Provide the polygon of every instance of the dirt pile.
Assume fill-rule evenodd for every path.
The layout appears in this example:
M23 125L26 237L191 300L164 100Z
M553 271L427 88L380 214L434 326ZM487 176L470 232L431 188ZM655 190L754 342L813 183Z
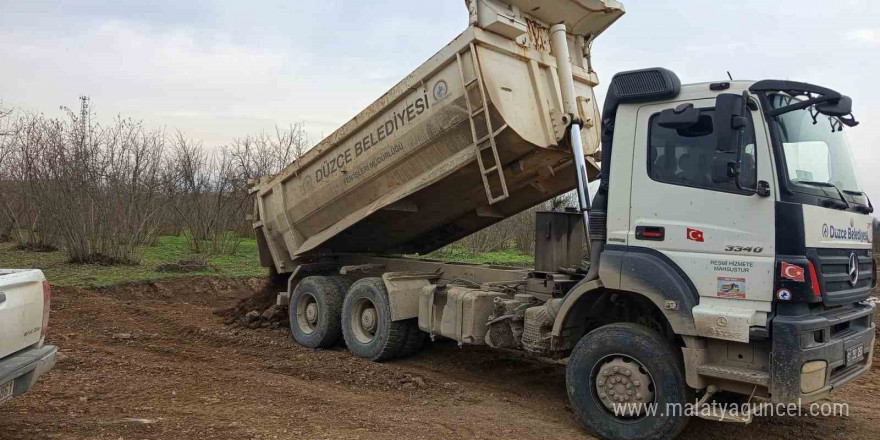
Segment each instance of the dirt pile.
M244 328L286 328L289 324L288 316L285 308L276 304L277 298L280 288L264 281L255 289L253 294L240 299L233 307L214 310L214 314L223 318L224 324Z
M156 267L156 271L161 272L170 272L179 273L203 271L208 269L207 262L200 260L179 260L175 262L161 264Z
M239 298L244 294L258 291L264 285L264 278L224 278L208 276L192 276L163 280L156 280L121 284L103 288L102 292L119 300L145 300L152 301L157 300L173 302L187 302L197 304L216 304L218 299ZM73 291L82 292L88 289L64 288Z

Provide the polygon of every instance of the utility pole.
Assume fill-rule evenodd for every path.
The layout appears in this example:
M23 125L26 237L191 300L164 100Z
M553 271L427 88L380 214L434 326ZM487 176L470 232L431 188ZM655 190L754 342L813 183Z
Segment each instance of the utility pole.
M86 138L89 132L90 122L89 120L90 116L89 104L90 98L85 95L81 95L79 98L81 102L81 106L80 113L81 111L80 119L82 138L82 146L85 146L87 142Z

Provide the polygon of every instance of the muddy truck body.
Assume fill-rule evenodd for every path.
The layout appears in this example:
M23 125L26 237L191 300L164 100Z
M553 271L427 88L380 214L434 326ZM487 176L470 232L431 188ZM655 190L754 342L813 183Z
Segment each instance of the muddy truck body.
M254 222L261 262L284 287L277 301L288 308L293 338L311 349L344 343L357 356L378 361L414 354L429 337L491 347L567 364L567 387L574 413L592 435L602 438L672 438L688 422L688 411L668 411L669 405L709 405L717 391L734 392L770 403L812 402L870 370L874 341L874 308L865 301L876 283L871 247L872 206L858 185L843 130L856 125L849 98L824 87L788 81L736 81L683 85L672 71L656 68L618 73L611 81L601 117L593 91L599 80L589 60L593 40L624 14L623 5L611 0L470 0L470 27L361 113L278 174L253 181ZM578 193L575 211L538 213L534 269L464 264L402 256L429 253L571 189ZM713 409L691 414L749 423L753 414ZM580 268L585 242L589 243L590 265ZM591 201L586 186L598 180L599 191Z

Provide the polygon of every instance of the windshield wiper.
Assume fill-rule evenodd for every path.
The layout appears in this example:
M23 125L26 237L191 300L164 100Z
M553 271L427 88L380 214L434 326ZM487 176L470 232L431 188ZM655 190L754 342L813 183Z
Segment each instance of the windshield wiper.
M834 185L828 182L817 181L801 180L796 180L797 183L810 185L813 186L836 188Z
M834 188L838 194L840 198L844 203L846 210L850 209L850 205L841 191L837 186L832 183L828 182L814 181L802 181L798 180L797 182L803 184L815 186Z
M867 204L857 203L855 209L859 212L865 214L870 214L874 212L874 209L869 199L865 193L860 191L854 190L849 190L845 189L841 191L847 195L859 197L864 197Z

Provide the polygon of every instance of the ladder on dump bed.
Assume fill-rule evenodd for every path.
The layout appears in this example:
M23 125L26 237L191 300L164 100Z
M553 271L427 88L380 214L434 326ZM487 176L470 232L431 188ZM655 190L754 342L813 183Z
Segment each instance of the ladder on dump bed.
M477 162L490 206L509 197L508 189L496 146L495 137L506 128L506 124L493 131L492 125L481 73L476 53L475 45L471 43L467 49L456 54L460 74L464 89L472 136L476 150ZM502 190L500 194L493 194L493 188Z

